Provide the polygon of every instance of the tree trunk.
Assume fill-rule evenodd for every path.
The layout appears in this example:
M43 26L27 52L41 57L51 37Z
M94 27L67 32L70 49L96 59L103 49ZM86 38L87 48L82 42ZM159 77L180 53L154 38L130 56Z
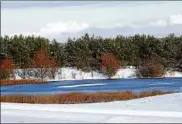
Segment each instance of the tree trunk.
M43 84L43 69L41 67L40 77L41 75L41 81Z
M92 79L93 77L93 71L91 71Z

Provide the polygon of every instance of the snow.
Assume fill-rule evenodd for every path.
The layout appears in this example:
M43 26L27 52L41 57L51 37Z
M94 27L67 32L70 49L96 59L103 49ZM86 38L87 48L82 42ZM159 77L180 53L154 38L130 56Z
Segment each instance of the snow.
M84 72L75 68L69 67L65 67L67 68L59 68L57 73L55 79L51 79L47 78L47 81L53 81L70 80L74 80L91 79L105 79L109 78L105 75L96 71L90 72ZM136 70L133 66L129 66L125 68L120 68L117 72L112 78L137 78L136 74ZM182 77L182 72L172 71L167 71L164 75L164 77ZM23 73L21 69L16 69L16 73L15 75L16 79L21 79L21 77L22 73ZM34 73L32 71L31 74L33 76L25 76L28 78L34 79L36 77Z
M58 74L56 76L56 80L73 80L88 79L104 79L108 77L103 74L95 71L91 72L84 72L75 68L67 67L69 68L62 68L58 70ZM93 72L93 77L92 75Z
M158 84L155 83L153 84L148 84L151 85L170 85L175 83L156 83Z
M132 68L127 68L125 69L119 69L115 75L116 76L111 77L114 78L136 78L136 69Z
M165 77L182 77L182 72L172 71L167 71L164 76Z
M98 83L96 84L85 84L75 85L63 86L59 86L56 88L67 88L80 87L84 87L88 86L86 87L93 86L101 86L106 85L102 83Z
M50 122L55 123L62 123L60 122L69 123L93 123L97 122L100 123L109 123L113 122L122 123L128 123L137 122L144 123L151 122L149 123L160 122L167 123L182 122L182 108L181 104L182 98L182 93L174 93L160 96L156 96L138 99L125 101L119 101L104 103L98 103L76 104L39 104L5 103L1 103L1 122L3 123L7 122L28 123L32 122L43 123L48 123Z

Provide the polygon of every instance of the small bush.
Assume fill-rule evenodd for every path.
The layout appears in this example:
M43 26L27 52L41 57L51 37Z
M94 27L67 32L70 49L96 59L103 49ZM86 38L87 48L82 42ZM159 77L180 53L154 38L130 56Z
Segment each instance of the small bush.
M160 77L164 75L164 68L159 59L155 57L153 57L149 59L143 61L141 65L139 67L137 71L137 75L140 77Z
M116 59L113 54L107 53L101 56L101 63L102 67L101 68L102 72L103 72L108 75L109 79L114 75L115 75L115 74L119 68L120 64L119 60Z

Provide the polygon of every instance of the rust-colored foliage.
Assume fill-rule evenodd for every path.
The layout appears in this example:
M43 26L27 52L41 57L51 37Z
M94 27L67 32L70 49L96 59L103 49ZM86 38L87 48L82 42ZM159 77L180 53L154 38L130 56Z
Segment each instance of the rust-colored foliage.
M14 68L14 64L12 60L13 59L5 59L4 61L3 59L2 65L2 69L13 69Z
M110 78L116 73L119 68L120 64L119 60L116 59L113 54L107 53L101 56L101 60L102 68L101 68L103 72L107 74L109 77Z
M52 68L57 68L58 66L58 65L55 58L53 57L52 56L49 60L49 64L50 62L49 67Z
M33 58L33 62L32 66L40 76L40 77L42 80L43 83L43 79L48 76L49 76L49 71L53 69L51 68L55 68L57 65L56 60L54 58L50 58L48 54L45 50L41 49L39 50L35 53L35 54Z
M159 58L155 57L151 57L150 59L145 60L139 68L139 72L142 77L159 77L163 76L164 72L163 65L161 63Z
M10 75L13 75L14 64L12 59L7 59L3 60L0 66L1 75L0 76L1 79L6 79L10 77Z
M130 91L124 91L122 92L109 92L91 93L71 93L67 94L49 95L44 95L36 96L38 95L33 96L27 95L21 95L5 96L1 96L1 102L5 102L24 103L35 103L40 104L38 103L45 104L68 104L85 103L104 102L116 101L121 100L128 100L137 98L141 98L150 96L161 95L169 93L172 93L170 92L154 91L137 93Z
M56 72L58 71L58 65L55 58L53 57L51 57L50 60L50 77L54 79L55 79Z
M46 51L42 49L41 49L39 50L35 53L35 54L33 58L33 63L32 67L35 68L49 68L50 64L50 60L48 55Z
M26 84L40 84L41 82L41 80L35 79L23 79L19 80L1 80L0 84L1 82L1 86L9 85L13 85Z

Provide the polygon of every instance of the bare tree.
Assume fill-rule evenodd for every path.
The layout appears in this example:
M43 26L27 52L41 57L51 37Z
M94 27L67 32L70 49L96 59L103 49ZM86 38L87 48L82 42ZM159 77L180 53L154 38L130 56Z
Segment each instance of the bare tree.
M41 49L37 51L34 56L33 59L32 67L33 67L35 72L38 73L40 78L41 78L42 82L43 82L45 77L48 75L50 64L50 60L47 53L46 54L45 50Z

